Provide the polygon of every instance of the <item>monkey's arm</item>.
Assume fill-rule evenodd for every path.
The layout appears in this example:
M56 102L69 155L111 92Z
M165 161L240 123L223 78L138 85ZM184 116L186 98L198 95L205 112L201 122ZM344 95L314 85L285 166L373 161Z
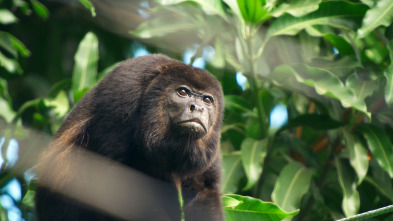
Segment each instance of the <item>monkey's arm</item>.
M183 183L182 193L183 197L184 205L185 221L223 221L223 215L221 201L220 184L220 180L221 170L217 161L214 165L202 174L198 176L196 176L186 179Z

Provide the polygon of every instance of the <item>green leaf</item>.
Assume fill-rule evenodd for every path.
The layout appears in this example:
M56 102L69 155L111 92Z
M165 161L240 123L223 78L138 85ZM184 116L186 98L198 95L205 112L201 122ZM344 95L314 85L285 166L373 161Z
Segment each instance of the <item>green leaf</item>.
M178 4L184 2L194 2L200 5L205 13L208 15L216 15L214 14L221 16L222 18L226 18L226 17L222 2L221 0L159 0L158 2L163 5L171 5Z
M366 140L369 148L373 156L381 167L389 174L392 179L393 177L393 151L392 144L390 141L389 137L385 131L378 127L374 126L370 124L361 124L356 128L362 133Z
M43 100L44 104L48 107L54 107L55 112L58 118L63 117L68 113L70 106L69 108L69 103L67 95L64 91L60 91L57 96L53 99L50 99L46 98Z
M236 192L239 188L239 183L240 179L244 176L244 172L242 166L241 157L239 152L236 152L229 155L223 155L223 171L222 190L223 193L232 193Z
M364 17L362 26L358 31L359 38L361 38L365 36L372 31L378 27L382 25L387 27L392 23L393 17L393 1L389 0L378 0L380 1L376 1L376 3L374 7L368 10Z
M242 17L242 12L240 10L239 6L237 2L237 0L223 0L229 7L232 11L240 20L240 21L244 22L243 15Z
M346 144L346 148L349 152L349 157L350 163L352 167L355 171L357 175L358 179L357 183L358 185L362 182L365 177L367 173L369 164L368 159L368 153L366 148L348 132L346 131L343 132Z
M4 98L0 97L0 109L1 109L0 113L0 117L4 119L7 123L11 123L14 118L16 113L14 111L12 108L12 107Z
M369 183L375 187L375 189L388 199L393 203L393 194L392 181L389 175L374 161L370 161L370 165L372 173L371 176L366 176L365 180L364 181Z
M251 138L247 138L242 142L241 149L241 157L244 169L246 173L248 180L246 187L244 187L244 190L248 190L256 184L262 174L263 164L265 158L267 153L267 147L268 141L267 139L261 140L256 140Z
M92 15L92 17L95 17L96 15L95 8L93 4L92 4L90 0L79 0L79 1L86 9L90 10L90 11Z
M249 137L257 139L261 138L261 130L259 121L257 116L252 116L247 119L245 127L246 132Z
M249 22L253 24L262 22L270 18L270 15L267 9L264 8L261 0L237 0L237 3L241 13L244 20L244 21Z
M232 111L233 111L237 109L243 112L251 112L250 108L246 101L245 101L243 97L234 95L226 95L224 96L225 108Z
M385 70L384 75L386 79L385 94L385 98L386 102L389 107L392 107L393 103L393 41L387 45L389 52L391 63L387 69Z
M97 72L98 50L98 39L92 32L88 32L85 36L80 43L74 58L75 62L73 73L72 82L72 90L74 97L74 102L77 102L81 96L81 92L85 92L86 90L91 88L96 83L97 77Z
M22 203L24 205L29 207L34 208L35 203L34 199L35 195L35 191L31 189L28 189L27 192L23 198Z
M49 12L47 8L43 4L36 0L31 0L32 6L33 9L36 14L40 17L44 19L47 19L49 15Z
M356 188L356 183L354 180L354 176L349 166L347 166L341 162L338 158L335 158L335 162L340 186L343 192L343 195L342 208L346 216L352 216L358 213L360 204L360 201L359 194Z
M10 38L10 34L9 33L0 31L0 46L4 49L14 57L16 58L18 55L17 51L15 47L13 47L12 42Z
M348 86L356 96L358 100L363 100L368 97L374 94L374 92L378 90L380 87L380 82L376 80L364 80L360 79L360 77L355 74L352 74L352 75L348 77L346 82L346 86Z
M9 24L17 22L18 20L14 15L13 13L6 9L0 9L0 24L6 25Z
M353 73L354 69L359 68L357 67L362 67L360 63L354 58L349 56L347 56L340 59L335 60L329 59L319 59L317 58L312 60L312 61L306 64L309 65L309 66L322 69L328 71L332 73L339 78L346 78L348 75Z
M30 55L30 51L26 48L24 44L21 42L15 37L9 33L0 31L0 46L2 47L14 57L17 58L18 56L18 52L24 57L26 57Z
M280 207L287 211L292 211L300 207L300 202L303 196L309 189L311 180L313 173L313 169L308 169L301 164L294 161L285 166L280 173L279 177L272 193L272 198L273 202L277 203Z
M16 60L12 59L9 58L4 55L0 52L0 67L2 67L8 71L10 73L14 73L21 74L22 72L22 70L19 64Z
M271 75L273 79L277 84L286 85L291 85L297 82L307 85L315 89L318 94L326 96L331 97L340 101L342 105L346 108L352 107L364 113L370 117L370 113L367 111L367 107L364 101L357 98L351 90L350 88L346 87L340 79L329 71L324 70L317 68L310 67L306 65L302 64L295 64L293 65L286 65L278 66Z
M282 129L282 130L295 127L301 126L306 127L310 127L314 129L320 130L324 130L335 129L340 127L344 125L342 122L336 121L332 119L327 115L311 114L304 114L306 115L301 115L295 118L290 120Z
M323 1L319 0L294 0L287 3L283 3L276 8L270 13L275 17L280 17L283 13L287 13L293 15L291 16L299 17L303 16L317 10L319 8L319 4Z
M261 200L246 196L242 196L233 194L227 194L222 197L225 213L226 221L278 221L290 217L295 216L300 210L296 210L288 213L279 208L278 206L273 203L261 201Z
M192 24L188 21L184 19L179 19L178 17L170 16L161 16L158 18L153 18L153 19L143 23L135 30L129 32L129 33L138 37L147 39L155 37L162 37L167 35L171 33L182 32L189 30L195 30L198 28Z
M280 17L275 20L271 25L268 30L266 39L268 39L273 36L282 35L294 35L302 30L315 25L322 25L331 26L337 28L351 30L355 30L357 26L358 21L360 21L366 11L367 7L361 4L354 4L344 1L328 1L326 2L322 2L318 10L305 16L299 17L295 17L287 14Z

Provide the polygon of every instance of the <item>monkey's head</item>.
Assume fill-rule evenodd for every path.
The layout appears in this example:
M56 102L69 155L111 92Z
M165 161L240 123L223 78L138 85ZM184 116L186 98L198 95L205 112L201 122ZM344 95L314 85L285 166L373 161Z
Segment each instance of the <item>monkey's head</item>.
M142 96L140 113L141 119L141 131L144 138L144 146L146 154L152 161L157 163L160 167L171 170L171 172L186 174L202 170L211 164L215 159L219 152L220 127L223 113L223 94L219 83L211 74L203 70L189 66L177 61L172 60L160 66L155 77L146 88Z

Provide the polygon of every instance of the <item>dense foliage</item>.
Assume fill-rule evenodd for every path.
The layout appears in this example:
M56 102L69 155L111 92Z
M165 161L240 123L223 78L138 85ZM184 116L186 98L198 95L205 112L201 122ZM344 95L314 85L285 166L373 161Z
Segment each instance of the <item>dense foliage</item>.
M52 135L56 131L69 109L119 61L137 54L139 49L165 53L178 58L182 55L189 55L185 62L197 66L202 64L222 82L226 106L221 146L223 154L224 177L223 181L224 205L228 220L277 220L293 216L292 220L331 220L349 216L388 205L393 204L393 113L393 2L389 0L355 0L351 1L313 0L278 1L274 0L167 0L124 2L118 1L120 6L108 9L105 0L82 1L67 5L45 2L16 0L0 2L0 147L2 154L0 158L1 220L21 215L27 220L33 220L34 182L31 182L31 167L37 154L49 138L42 133ZM133 7L128 13L132 26L126 26L113 18L122 13L122 7ZM376 217L376 220L392 220L393 214ZM19 195L10 190L15 186L21 190ZM109 22L100 20L104 13Z

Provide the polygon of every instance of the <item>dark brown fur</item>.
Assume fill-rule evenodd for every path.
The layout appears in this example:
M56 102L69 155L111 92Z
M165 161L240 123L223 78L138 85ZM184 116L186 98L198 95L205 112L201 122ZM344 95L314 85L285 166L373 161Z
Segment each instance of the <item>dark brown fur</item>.
M223 220L220 191L221 163L219 147L220 133L219 131L223 114L223 97L220 85L214 77L206 71L189 66L162 55L150 55L125 61L118 66L95 87L82 98L70 113L57 133L53 142L41 159L38 166L39 171L45 170L50 164L52 169L60 169L61 174L42 175L43 179L49 180L49 186L38 186L36 199L37 211L39 220L115 220L114 217L107 216L102 213L86 207L55 192L51 186L58 187L79 178L69 175L79 166L73 160L80 150L88 150L99 154L138 170L155 178L181 186L184 200L184 208L186 221L193 220ZM168 111L178 111L168 106L168 93L176 89L177 85L189 85L197 90L206 92L214 96L214 112L209 114L208 133L198 140L174 131L168 116ZM180 207L175 214L170 215L170 220L180 220ZM164 218L158 214L154 217L154 210L151 217L145 219L160 220ZM179 207L178 202L171 200L175 207ZM172 194L176 195L177 191L173 187Z

